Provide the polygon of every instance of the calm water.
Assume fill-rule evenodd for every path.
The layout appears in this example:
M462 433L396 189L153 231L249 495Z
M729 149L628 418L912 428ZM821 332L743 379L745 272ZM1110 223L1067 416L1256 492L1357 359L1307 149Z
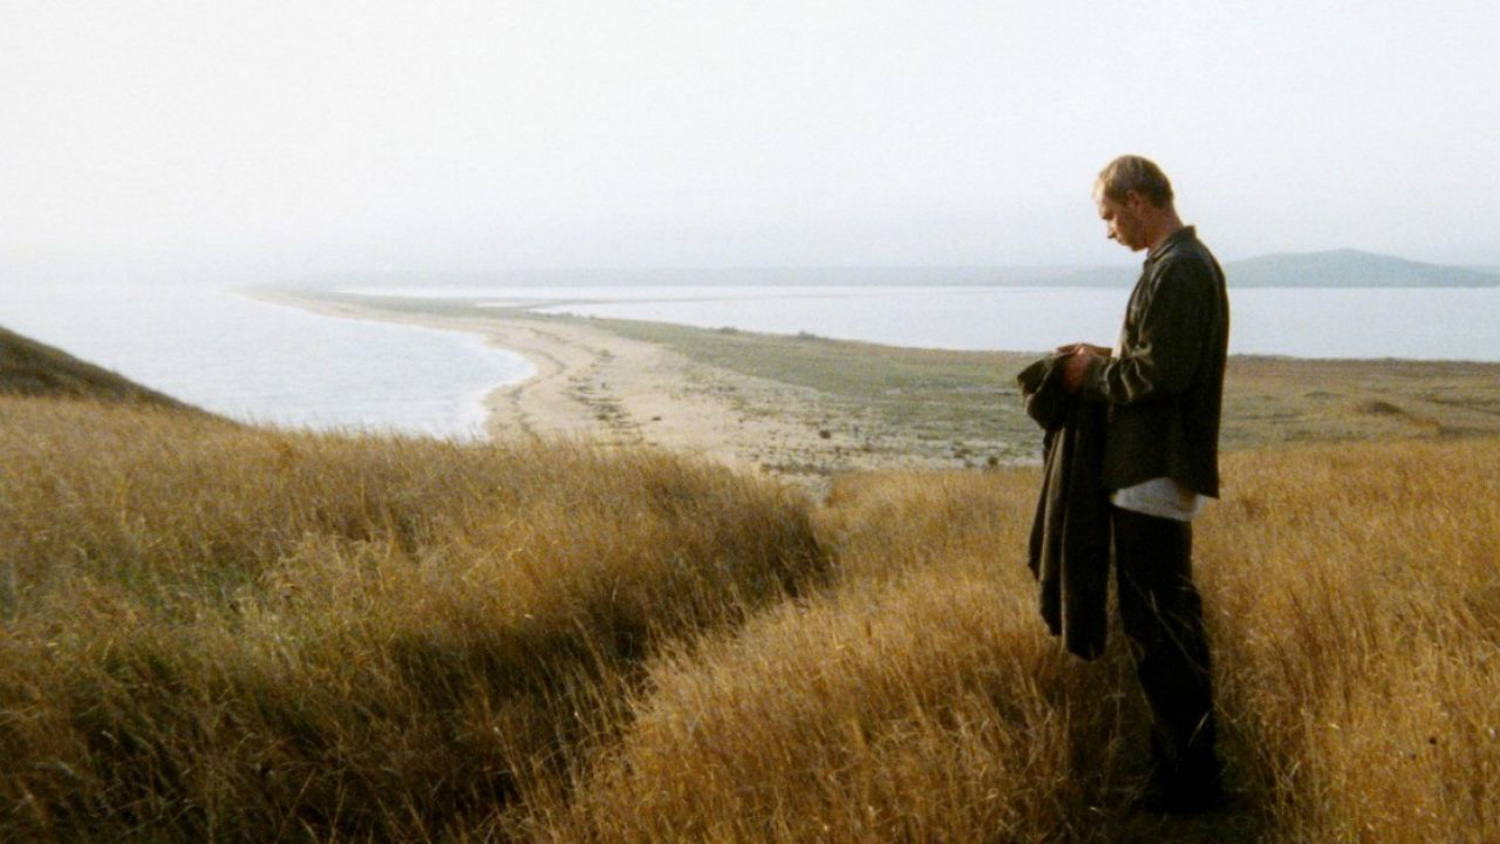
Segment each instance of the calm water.
M602 286L406 288L362 291L462 299L499 306L530 302L547 311L791 334L800 332L901 346L979 350L1043 350L1077 339L1112 345L1130 292L1125 288L1075 288L884 285L683 285L612 288ZM1231 353L1309 357L1395 358L1500 361L1500 288L1393 289L1389 288L1231 288Z
M499 385L530 376L535 368L516 353L486 347L477 335L315 315L295 308L268 304L233 292L185 285L145 286L63 284L0 285L0 324L202 408L244 420L312 428L357 428L460 437L477 435L484 418L482 396Z

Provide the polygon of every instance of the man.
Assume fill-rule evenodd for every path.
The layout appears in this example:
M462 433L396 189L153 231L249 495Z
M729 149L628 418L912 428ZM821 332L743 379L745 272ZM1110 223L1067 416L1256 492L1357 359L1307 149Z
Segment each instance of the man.
M1141 275L1129 301L1117 351L1084 343L1064 347L1063 382L1066 390L1107 404L1102 484L1109 491L1119 607L1154 721L1151 734L1154 773L1139 806L1154 811L1187 813L1206 810L1222 802L1220 764L1214 749L1216 727L1212 704L1209 652L1203 628L1201 601L1191 577L1191 523L1208 497L1218 496L1217 448L1230 312L1223 273L1214 257L1177 215L1170 181L1152 161L1136 156L1121 156L1099 173L1093 196L1109 238L1134 251L1147 251Z

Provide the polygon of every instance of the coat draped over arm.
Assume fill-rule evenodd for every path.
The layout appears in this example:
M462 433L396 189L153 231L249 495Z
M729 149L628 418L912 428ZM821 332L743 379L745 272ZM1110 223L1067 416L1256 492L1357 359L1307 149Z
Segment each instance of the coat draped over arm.
M1064 354L1051 354L1031 364L1017 376L1027 414L1043 428L1044 469L1042 485L1030 536L1028 563L1040 585L1040 612L1053 635L1060 635L1067 650L1085 659L1094 659L1103 652L1107 629L1107 600L1111 542L1109 494L1101 482L1105 444L1107 405L1068 394L1062 383Z

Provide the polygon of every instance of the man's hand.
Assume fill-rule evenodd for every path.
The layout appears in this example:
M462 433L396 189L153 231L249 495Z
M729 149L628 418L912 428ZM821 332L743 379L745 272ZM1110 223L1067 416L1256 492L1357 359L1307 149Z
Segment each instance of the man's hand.
M1081 387L1091 361L1096 357L1107 358L1112 355L1112 349L1083 342L1077 342L1057 347L1056 353L1068 355L1062 363L1063 369L1061 377L1064 388L1070 393L1076 393Z
M1096 356L1086 351L1080 351L1069 355L1063 362L1062 382L1065 389L1070 393L1076 393L1081 386L1090 363Z
M1112 349L1083 342L1077 342L1057 347L1056 352L1063 354L1074 354L1085 353L1106 358L1112 356Z

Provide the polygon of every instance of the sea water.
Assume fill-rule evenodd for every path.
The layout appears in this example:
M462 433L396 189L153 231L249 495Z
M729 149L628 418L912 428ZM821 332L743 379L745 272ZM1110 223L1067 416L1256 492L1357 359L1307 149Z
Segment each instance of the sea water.
M806 334L900 346L970 350L1040 351L1078 340L1111 346L1116 340L1130 291L1129 286L1075 288L1029 286L858 284L683 284L618 287L587 285L391 288L353 288L367 294L446 298L499 307L524 305L550 312L787 334ZM1231 288L1231 354L1289 356L1293 357L1500 361L1500 288Z
M198 407L245 421L317 429L356 429L466 438L480 435L485 415L482 397L498 386L528 377L536 371L530 362L514 352L487 347L480 335L319 315L293 307L267 303L227 289L191 284L31 283L0 284L0 325Z

